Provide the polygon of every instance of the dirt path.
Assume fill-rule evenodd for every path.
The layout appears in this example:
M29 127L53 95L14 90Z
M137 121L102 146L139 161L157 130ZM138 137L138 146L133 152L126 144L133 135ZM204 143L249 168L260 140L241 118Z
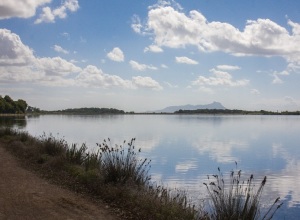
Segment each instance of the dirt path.
M35 175L35 174L21 167L15 157L14 157L1 146L0 147L0 219L16 220L21 219L27 220L41 219L45 220L50 219L89 219L112 220L119 219L111 213L105 207L105 205L97 205L86 199L72 192L55 185L53 185Z

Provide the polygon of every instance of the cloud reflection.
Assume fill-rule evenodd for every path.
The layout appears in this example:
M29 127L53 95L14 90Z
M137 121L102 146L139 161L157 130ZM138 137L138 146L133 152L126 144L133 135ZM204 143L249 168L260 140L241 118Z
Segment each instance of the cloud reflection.
M215 161L219 163L231 163L239 160L237 156L233 156L233 150L236 149L241 150L245 150L248 146L248 145L245 141L237 140L228 140L224 141L214 140L210 137L207 137L206 140L199 139L192 142L192 146L196 148L201 155L208 153L210 158Z
M189 161L179 162L175 167L176 172L186 173L186 172L190 170L195 169L199 166L197 166L197 161L195 161L187 160Z
M274 157L278 156L282 158L286 161L286 165L284 169L270 177L271 186L273 190L280 194L280 197L283 198L289 196L291 197L288 202L288 207L294 207L300 204L300 193L299 189L300 175L300 161L297 155L292 154L286 150L287 149L281 145L283 144L277 143L273 143L272 148Z

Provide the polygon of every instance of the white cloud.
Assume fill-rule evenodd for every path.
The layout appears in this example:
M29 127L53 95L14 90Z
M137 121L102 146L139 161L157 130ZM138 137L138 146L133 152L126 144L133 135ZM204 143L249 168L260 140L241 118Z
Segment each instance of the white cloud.
M260 95L260 91L256 89L252 89L250 92L251 94L256 95Z
M245 79L233 81L235 80L233 80L231 75L227 72L214 69L211 69L210 72L214 75L210 77L199 76L196 80L192 82L192 85L199 86L232 86L230 87L244 86L248 84L249 82L250 81Z
M114 75L105 74L102 70L97 68L97 67L90 65L89 65L84 69L83 69L81 73L76 77L76 80L80 85L85 86L90 86L104 88L114 87L129 88L133 88L131 82L127 80L125 80L118 76Z
M19 36L6 29L0 29L0 82L5 82L7 81L16 83L21 82L29 82L47 86L78 86L104 88L116 87L126 89L136 89L143 88L157 90L163 90L162 86L156 81L149 77L136 76L129 80L122 79L121 77L104 73L102 70L94 66L89 65L83 69L75 65L76 61L72 60L68 61L59 57L45 57L39 58L34 56L32 50L27 46L23 44ZM150 66L149 68L154 68Z
M275 71L270 75L274 77L272 81L272 84L282 84L283 82L283 80L278 76L285 76L289 75L289 72L285 70L280 72Z
M34 58L33 51L27 46L23 44L20 38L17 34L13 33L9 30L5 29L0 29L0 66L17 65L26 65L31 62Z
M158 70L156 69L158 68L151 65L141 64L135 61L131 60L130 59L129 63L134 70L140 71L144 71L148 69L153 70Z
M196 46L199 50L208 52L219 51L225 52L237 56L253 55L266 56L280 56L284 58L289 62L300 62L300 24L288 20L288 24L292 29L292 33L278 24L268 19L249 20L242 31L228 23L215 21L209 22L203 14L195 10L190 11L188 15L180 10L173 7L168 4L159 4L149 8L147 23L138 29L142 32L141 29L153 35L153 44L162 47L178 48L190 45Z
M151 77L147 77L137 76L132 78L133 85L137 86L138 87L145 88L149 88L155 90L162 90L163 88L158 82L154 80Z
M39 24L44 22L47 23L54 23L56 18L58 18L63 19L67 17L67 13L68 11L73 12L77 11L79 9L79 5L78 0L65 0L61 5L61 6L53 10L49 7L45 7L42 9L42 13L40 14L39 18L35 20L35 24Z
M36 13L36 9L41 6L51 2L51 0L1 0L0 3L0 19L6 19L14 17L24 18L28 18L34 16Z
M175 59L177 63L181 63L185 64L196 65L198 64L198 62L187 57L176 57Z
M69 54L69 51L68 51L64 49L60 46L58 45L54 45L53 49L57 52L59 53L68 54Z
M214 94L214 91L210 88L204 86L200 86L196 89L200 92L203 92L209 94Z
M217 69L228 71L238 70L241 69L239 66L225 65L219 65L218 64Z
M147 51L157 53L163 52L163 49L160 47L156 45L150 45L150 46L145 48L144 51L145 52L149 52Z
M66 76L72 73L77 73L81 71L81 68L80 68L76 66L71 62L69 62L59 57L50 58L46 57L48 58L37 58L37 61L39 69L43 71L48 75Z
M165 69L169 68L168 67L167 65L163 64L161 64L161 67Z
M112 60L118 62L123 62L124 60L124 54L122 50L120 48L116 47L114 48L113 49L113 50L107 54L107 57Z

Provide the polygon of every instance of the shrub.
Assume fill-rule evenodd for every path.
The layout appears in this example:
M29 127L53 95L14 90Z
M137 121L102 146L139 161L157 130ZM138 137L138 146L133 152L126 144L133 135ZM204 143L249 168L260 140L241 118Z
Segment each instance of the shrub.
M83 145L79 148L78 149L76 144L72 144L72 146L67 148L66 153L66 157L69 162L75 164L79 165L83 164L86 154L86 152L87 148L85 144L81 144Z
M151 160L146 159L139 159L138 155L141 151L141 148L136 153L134 143L135 139L133 138L128 144L128 149L125 148L126 141L124 141L123 145L115 145L115 147L111 147L110 139L108 139L109 143L107 143L105 139L102 144L97 144L100 149L100 168L105 182L109 182L125 184L129 180L139 185L147 183L150 179L148 172L150 168L150 164Z
M51 156L56 156L65 154L68 148L68 146L67 142L63 139L59 139L55 138L51 133L48 137L44 132L44 134L40 136L39 140L41 144L41 150L50 155Z
M268 178L264 177L257 190L254 189L254 179L252 174L247 182L241 181L241 170L236 171L231 171L230 176L229 184L227 185L224 180L223 175L218 167L219 175L212 175L212 179L208 176L209 183L204 183L207 189L209 195L209 199L210 211L208 211L210 218L219 220L223 219L238 220L270 219L271 219L277 210L281 207L282 203L279 204L279 198L277 198L273 204L268 210L264 216L261 216L260 205L261 194Z

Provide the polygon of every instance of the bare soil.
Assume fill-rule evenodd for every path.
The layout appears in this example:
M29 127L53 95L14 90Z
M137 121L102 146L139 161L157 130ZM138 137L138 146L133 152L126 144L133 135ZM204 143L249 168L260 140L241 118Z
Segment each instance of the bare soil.
M96 203L83 196L62 188L56 185L54 185L41 178L34 173L23 168L17 158L11 155L0 143L0 219L19 220L17 219L27 220L42 219L46 220L51 219L67 219L71 220L80 219L118 220L119 219L116 214L105 205L100 202Z

